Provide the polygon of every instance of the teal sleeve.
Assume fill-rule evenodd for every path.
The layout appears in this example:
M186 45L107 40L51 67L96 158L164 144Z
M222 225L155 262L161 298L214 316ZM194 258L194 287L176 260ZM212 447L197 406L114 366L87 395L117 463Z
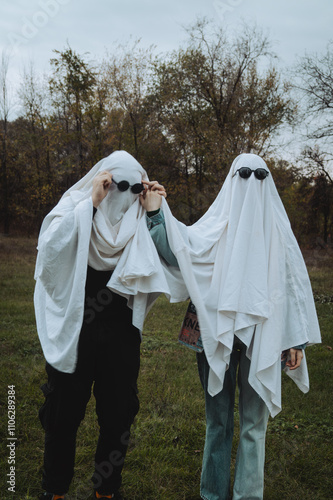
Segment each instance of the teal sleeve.
M306 348L307 344L306 342L305 344L303 344L293 347L293 349L300 349L302 350Z
M157 214L150 216L146 217L147 221L147 225L154 243L159 254L166 262L169 266L179 267L177 260L170 248L167 236L164 216L161 210Z

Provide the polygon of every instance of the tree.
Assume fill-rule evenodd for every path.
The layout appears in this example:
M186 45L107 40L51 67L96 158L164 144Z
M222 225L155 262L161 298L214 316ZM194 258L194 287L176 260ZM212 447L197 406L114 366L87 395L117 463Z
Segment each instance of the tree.
M113 121L118 121L110 109L109 105L110 95L108 82L106 76L103 72L103 66L95 72L95 80L94 91L85 111L85 134L89 160L92 165L96 163L102 158L112 152L115 147L115 136L117 135L112 126Z
M331 162L331 155L327 153L321 152L318 145L313 147L309 146L304 149L301 156L301 160L303 161L305 170L312 176L321 175L325 176L328 183L333 184L333 177L330 171L329 166Z
M294 80L293 87L298 91L303 109L301 116L306 128L306 136L308 144L301 153L301 159L305 160L308 168L312 165L316 171L318 168L332 183L332 175L330 172L333 156L331 145L333 134L333 41L330 41L326 47L326 51L323 55L311 54L307 54L299 59L294 72Z
M319 173L314 179L314 187L311 198L311 206L313 213L313 218L317 221L317 225L319 229L319 234L321 233L324 243L327 244L329 234L331 234L332 226L333 190L333 183L329 182L326 175L323 173Z
M122 139L122 144L126 145L128 150L139 160L142 153L142 141L145 135L145 118L144 103L146 98L149 80L151 74L153 55L153 46L145 49L140 46L140 40L136 40L131 46L118 46L114 55L108 55L108 59L104 62L107 81L109 86L110 98L110 107L113 111L118 110L118 120L120 117L120 109L122 112L121 127Z
M56 201L58 193L51 162L52 158L49 121L50 103L46 80L37 76L33 62L24 68L19 94L23 110L22 116L15 123L17 133L19 130L20 141L18 138L20 152L18 154L21 164L25 173L24 186L21 191L26 193L30 200L30 204L25 204L30 216L39 228L46 208L52 207ZM17 206L22 205L22 196L16 202Z
M174 169L172 183L177 179L180 188L177 202L178 210L185 204L188 209L184 219L191 223L205 211L217 193L233 160L237 154L255 150L263 155L269 150L271 137L285 121L289 120L294 110L287 88L281 83L278 73L272 68L265 72L258 70L258 61L265 57L271 57L269 41L261 32L249 26L243 28L241 33L232 39L221 29L213 30L211 24L204 20L200 20L188 30L189 38L188 46L175 52L166 60L161 60L156 66L155 75L149 97L151 104L160 123L160 129L172 148L174 155Z
M333 177L330 168L331 159L330 156L320 151L319 146L308 147L303 150L301 158L303 171L310 181L312 186L311 195L309 199L309 206L311 209L310 217L313 217L313 223L316 229L316 234L321 234L324 243L327 244L329 235L332 230L333 196Z
M294 87L299 90L304 101L306 121L309 127L308 134L308 138L317 140L324 139L330 139L333 135L333 41L330 41L327 46L325 55L309 54L305 55L299 60L294 73L295 75Z
M9 116L11 108L11 104L9 92L8 73L10 57L4 50L1 55L0 78L0 116L1 132L0 130L1 138L1 173L2 195L2 212L4 233L9 235L10 227L10 210L9 197L8 174L9 147L8 144L8 128Z
M49 82L52 104L55 111L52 118L55 137L62 145L62 149L58 149L57 163L62 166L65 175L66 187L74 182L87 171L86 150L84 131L85 113L91 104L96 82L96 75L94 69L78 54L69 46L63 51L54 50L58 57L50 59L53 70L53 74Z

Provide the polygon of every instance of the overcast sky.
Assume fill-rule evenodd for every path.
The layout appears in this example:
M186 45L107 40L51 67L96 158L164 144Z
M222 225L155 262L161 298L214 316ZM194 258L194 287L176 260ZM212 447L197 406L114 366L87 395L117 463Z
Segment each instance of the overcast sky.
M267 31L274 42L274 49L280 57L280 65L291 65L295 60L296 54L301 55L305 52L323 52L329 39L333 39L333 0L281 0L277 1L259 0L91 0L1 0L0 9L0 48L12 47L11 75L15 77L25 61L33 59L38 70L47 70L53 49L63 50L68 39L71 47L80 53L89 52L94 56L103 55L106 47L111 48L114 41L125 42L131 37L141 38L144 45L156 44L158 52L169 51L178 47L186 37L182 26L192 24L199 15L214 18L217 23L228 26L232 29L237 28L243 19L257 22L258 26Z

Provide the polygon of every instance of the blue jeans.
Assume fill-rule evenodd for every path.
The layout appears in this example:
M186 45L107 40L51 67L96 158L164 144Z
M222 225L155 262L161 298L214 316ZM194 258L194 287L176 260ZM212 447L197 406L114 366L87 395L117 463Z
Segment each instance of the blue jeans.
M205 354L201 353L197 355L198 366L201 382L205 392L206 418L206 437L203 460L201 480L201 497L205 500L228 500L230 496L230 474L231 454L234 425L234 408L237 371L238 366L239 407L240 427L240 438L237 452L232 500L258 500L263 498L265 449L265 437L269 412L266 405L250 385L248 380L250 361L246 356L246 346L236 338L231 356L229 369L226 371L223 390L213 398L208 393L208 382L209 366Z

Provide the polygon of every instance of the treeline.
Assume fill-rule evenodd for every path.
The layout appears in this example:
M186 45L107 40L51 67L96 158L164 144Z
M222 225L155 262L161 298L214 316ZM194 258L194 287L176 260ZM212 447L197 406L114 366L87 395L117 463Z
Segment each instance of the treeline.
M200 19L188 31L187 45L169 55L155 56L153 48L143 49L139 42L120 47L97 63L88 59L90 55L80 55L68 45L63 51L55 51L50 63L51 71L47 78L42 78L35 73L33 66L25 69L19 93L21 111L15 119L9 120L11 105L6 78L9 60L3 54L1 71L0 126L1 182L2 204L1 220L4 233L37 233L44 216L57 202L64 191L81 177L98 161L115 150L123 149L133 154L146 169L151 179L157 179L167 187L169 203L175 215L186 224L193 223L204 213L218 192L235 156L242 152L255 152L265 157L286 207L297 237L302 244L312 244L319 236L325 243L329 241L332 224L332 181L323 156L319 150L308 147L301 168L275 156L273 142L281 130L296 123L299 118L299 110L290 84L286 83L274 67L269 40L257 29L246 25L233 38L222 31L214 31L212 25Z

